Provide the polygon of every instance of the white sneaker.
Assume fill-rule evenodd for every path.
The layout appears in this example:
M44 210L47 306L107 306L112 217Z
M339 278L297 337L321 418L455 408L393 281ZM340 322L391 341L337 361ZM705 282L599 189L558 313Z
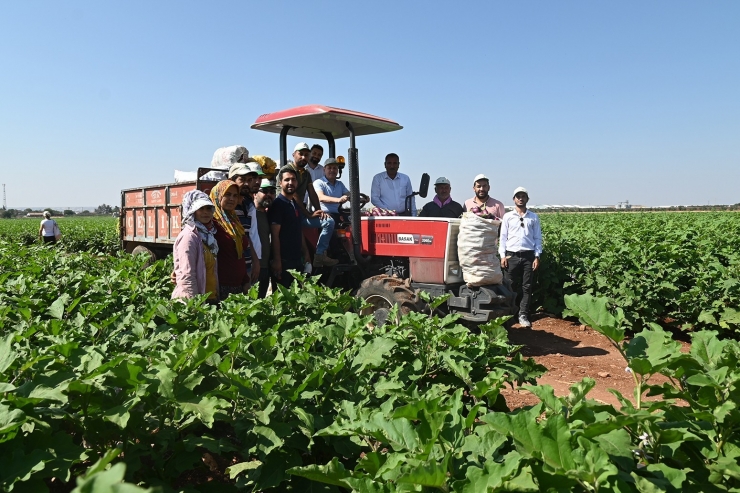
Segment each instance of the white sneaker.
M530 328L532 326L526 315L520 315L519 318L519 325L526 328Z

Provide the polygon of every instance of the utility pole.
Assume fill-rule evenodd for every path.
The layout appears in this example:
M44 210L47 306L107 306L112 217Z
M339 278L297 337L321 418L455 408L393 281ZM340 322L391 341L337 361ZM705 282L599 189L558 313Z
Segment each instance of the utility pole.
M3 190L3 210L7 210L6 191L5 192L6 186L5 184L2 184Z

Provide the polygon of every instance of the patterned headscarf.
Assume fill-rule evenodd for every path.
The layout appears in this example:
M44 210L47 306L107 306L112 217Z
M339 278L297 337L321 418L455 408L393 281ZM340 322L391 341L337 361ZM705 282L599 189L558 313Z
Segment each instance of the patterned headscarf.
M213 203L205 193L199 190L193 190L188 192L183 196L182 205L183 223L194 227L205 245L211 252L215 256L218 252L218 245L215 237L216 229L212 222L207 226L196 220L194 215L196 211L205 206L209 206L213 207Z
M242 258L243 254L243 245L242 240L245 234L245 231L235 211L225 211L221 206L221 199L226 191L232 186L238 189L238 185L234 181L228 180L223 180L211 189L210 197L215 206L214 219L236 243L237 258Z

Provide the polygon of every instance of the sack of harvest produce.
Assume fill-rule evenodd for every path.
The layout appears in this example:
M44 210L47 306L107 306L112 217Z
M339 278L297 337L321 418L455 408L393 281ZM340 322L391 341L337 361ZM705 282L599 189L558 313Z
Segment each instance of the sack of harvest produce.
M480 286L502 283L503 275L500 264L500 260L497 253L499 221L483 218L473 213L465 212L462 216L459 229L458 242L458 252L459 262L463 272L463 279L470 286Z

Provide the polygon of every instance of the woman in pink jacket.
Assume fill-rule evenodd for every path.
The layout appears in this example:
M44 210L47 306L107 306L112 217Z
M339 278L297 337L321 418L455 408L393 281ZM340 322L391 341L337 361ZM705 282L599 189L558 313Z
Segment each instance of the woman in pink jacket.
M197 295L208 293L208 301L214 303L218 302L218 282L216 258L218 251L218 245L215 237L216 231L213 220L214 212L214 206L211 200L203 191L193 190L184 195L182 205L183 227L174 244L174 270L176 285L171 298L191 298Z

